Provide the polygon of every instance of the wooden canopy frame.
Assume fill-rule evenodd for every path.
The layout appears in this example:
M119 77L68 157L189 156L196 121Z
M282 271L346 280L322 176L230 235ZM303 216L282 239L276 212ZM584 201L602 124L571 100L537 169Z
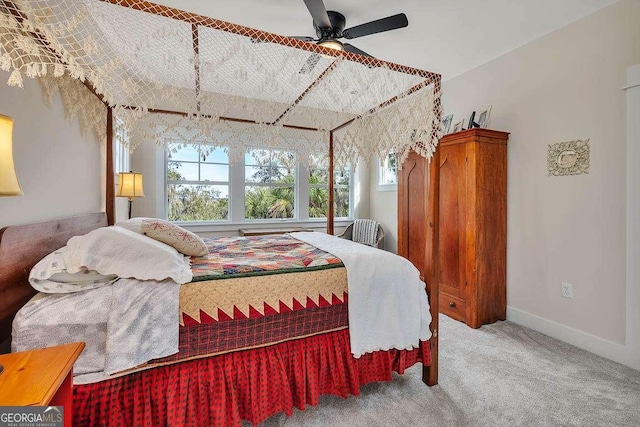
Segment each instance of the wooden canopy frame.
M365 113L371 114L429 85L433 85L436 93L440 93L441 75L430 72L344 51L339 51L299 40L235 24L230 24L224 21L141 0L99 0L107 3L117 5L152 14L178 20L191 24L193 53L196 57L199 53L199 27L206 27L240 35L264 42L269 42L305 50L326 56L340 57L372 67L384 67L408 74L423 77L425 80L401 94L396 95ZM313 88L335 69L338 62L334 61L272 122L266 124L271 125L279 124L289 112L301 102ZM361 115L345 122L329 131L329 177L333 176L335 167L334 160L334 133L354 122ZM107 170L112 170L113 131L112 126L112 108L105 103L108 109L107 132ZM107 216L110 225L114 223L115 201L113 176L107 178ZM329 195L327 221L327 233L334 235L334 182L330 178L328 191ZM198 60L194 62L196 97L200 91L200 72ZM156 109L149 109L149 113L175 114L188 117L188 112ZM257 124L257 121L230 117L220 117L219 120ZM314 131L321 130L316 128L283 124L285 128ZM104 102L103 98L92 89L92 92ZM123 106L134 110L137 106Z
M103 2L181 21L192 25L192 46L195 57L199 55L199 27L206 27L245 36L257 41L274 43L295 48L330 57L339 57L371 67L383 67L391 70L421 77L424 80L400 94L396 95L364 113L329 130L329 176L333 177L335 168L334 159L334 134L365 115L372 114L432 84L434 93L440 94L442 77L438 74L344 51L339 51L311 43L266 32L165 6L152 3L142 0L99 0ZM106 220L108 225L115 224L115 186L113 170L114 161L113 156L114 133L113 108L89 81L85 79L84 84L107 108L106 151ZM437 328L438 308L437 304L438 286L436 272L430 267L427 274L428 290L432 301L431 305L432 323L431 327L432 333L431 342L432 366L423 368L423 381L429 385L438 384L438 332ZM282 123L287 114L300 104L311 91L336 68L337 61L333 61L275 120L267 125L277 125L287 128L320 132L318 128L291 125ZM334 235L334 180L329 178L329 202L327 218L327 233ZM437 218L433 217L435 223L432 227L430 249L426 260L428 265L436 266L437 250ZM33 29L30 33L34 40L62 63L64 63L59 53L52 49L44 36ZM0 8L7 10L21 23L27 19L19 10L12 0L0 0ZM190 112L159 109L147 109L151 113L167 114L189 116ZM194 62L196 96L200 93L200 66L198 60ZM223 121L259 124L254 120L230 117L215 117ZM437 185L430 187L431 210L437 203ZM119 105L119 107L134 110L139 106ZM199 114L201 108L198 102L197 109Z

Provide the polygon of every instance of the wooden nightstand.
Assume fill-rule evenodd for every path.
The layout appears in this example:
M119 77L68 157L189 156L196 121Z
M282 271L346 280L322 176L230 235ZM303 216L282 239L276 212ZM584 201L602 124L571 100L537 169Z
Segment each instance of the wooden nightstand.
M64 406L64 426L71 426L73 418L72 402L73 398L73 365L85 347L85 343L79 342L58 346L22 352L0 355L0 363L5 369L0 375L0 406L28 406L41 405Z

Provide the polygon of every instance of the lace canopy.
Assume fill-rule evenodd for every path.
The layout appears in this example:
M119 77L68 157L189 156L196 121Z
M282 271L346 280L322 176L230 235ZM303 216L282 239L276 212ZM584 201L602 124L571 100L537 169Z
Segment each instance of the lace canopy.
M354 163L359 159L396 152L401 162L411 149L430 158L440 136L440 76L436 74L249 28L139 0L0 0L0 68L11 73L8 85L22 85L23 77L40 77L49 95L56 88L70 92L67 111L81 116L83 125L104 137L105 119L99 113L100 108L111 107L130 136L131 150L146 139L170 148L174 144L208 144L212 147L260 146L295 150L303 159L328 155L330 135L336 166ZM81 102L77 84L59 82L70 77L84 82L104 103Z

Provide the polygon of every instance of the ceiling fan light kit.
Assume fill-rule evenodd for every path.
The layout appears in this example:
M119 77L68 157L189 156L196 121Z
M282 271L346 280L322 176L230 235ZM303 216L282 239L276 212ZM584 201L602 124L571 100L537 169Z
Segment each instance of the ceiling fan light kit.
M342 51L344 50L344 47L342 43L336 40L324 40L326 41L321 41L317 44L326 48Z

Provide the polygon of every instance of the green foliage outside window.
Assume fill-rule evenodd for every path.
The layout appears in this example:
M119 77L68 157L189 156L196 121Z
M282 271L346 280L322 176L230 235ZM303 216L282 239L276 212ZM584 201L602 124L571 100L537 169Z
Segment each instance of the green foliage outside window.
M167 176L168 209L167 216L169 221L194 221L217 220L224 220L228 218L228 197L220 197L221 192L216 186L206 185L171 184L172 181L183 181L184 177L179 173L180 163L172 162L168 163Z
M227 159L222 160L208 161L206 156L202 157L197 149L185 149L175 153L167 163L167 218L172 221L212 221L229 219L229 198L228 171L211 179L220 181L209 181L204 178L204 168L210 168L215 164L224 165ZM261 219L295 218L295 196L296 192L295 171L296 163L294 155L289 152L273 150L251 150L245 158L245 218L250 220ZM309 218L326 218L328 211L328 169L322 166L309 169ZM349 217L349 172L335 171L334 205L336 217Z

